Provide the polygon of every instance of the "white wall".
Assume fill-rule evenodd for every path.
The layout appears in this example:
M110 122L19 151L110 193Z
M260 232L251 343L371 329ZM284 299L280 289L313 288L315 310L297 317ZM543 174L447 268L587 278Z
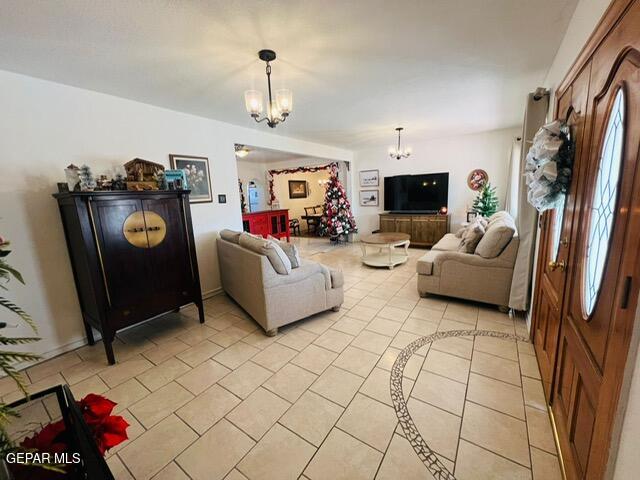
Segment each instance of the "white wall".
M245 128L94 92L45 81L0 70L0 104L4 108L0 119L0 234L13 241L13 252L9 258L12 265L22 272L27 283L26 288L12 282L9 298L29 312L40 327L41 341L34 345L36 352L50 355L75 346L84 339L80 313L56 201L50 196L56 189L56 182L64 180L64 168L69 164L89 164L97 175L136 156L169 165L168 156L171 152L209 157L214 199L219 192L227 194L228 204L199 204L191 206L203 292L216 292L220 286L214 238L221 228L242 228L234 142L325 158L351 161L352 153L345 150L275 135L264 131ZM240 100L237 108L244 108Z
M324 169L317 172L305 172L289 174L279 174L274 176L274 192L279 203L280 208L289 210L289 218L299 218L302 231L307 231L307 222L301 219L305 212L304 208L324 204L325 186L319 184L317 180L328 180L330 177L329 170ZM289 193L288 184L289 180L301 180L307 182L308 194L307 198L289 198Z
M353 181L355 186L353 197L354 210L360 234L366 234L379 228L379 213L383 211L384 187L384 177L405 174L413 174L449 172L449 209L451 216L451 230L455 231L460 224L466 220L467 207L471 206L476 193L467 187L467 177L472 169L481 168L487 171L491 184L497 188L501 208L503 208L507 186L510 151L514 137L521 135L521 127L480 133L410 143L413 150L411 157L399 160L389 158L386 146L355 151L354 158ZM380 176L380 207L364 207L359 205L359 186L358 171L378 168Z

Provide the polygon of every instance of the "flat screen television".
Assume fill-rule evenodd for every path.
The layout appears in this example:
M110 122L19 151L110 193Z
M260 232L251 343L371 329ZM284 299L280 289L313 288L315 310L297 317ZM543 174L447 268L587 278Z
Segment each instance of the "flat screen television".
M414 175L403 175L384 178L384 210L394 212L437 212L443 207L448 207L448 193L449 173L441 173Z

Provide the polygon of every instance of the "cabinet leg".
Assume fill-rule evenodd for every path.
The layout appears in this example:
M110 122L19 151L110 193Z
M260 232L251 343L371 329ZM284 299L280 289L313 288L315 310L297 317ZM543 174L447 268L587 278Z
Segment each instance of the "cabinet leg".
M104 338L103 341L108 362L109 365L113 365L116 363L114 354L112 346L113 339Z
M83 320L85 330L88 342L88 344L92 346L95 344L95 340L92 328L90 324L85 320Z
M204 308L202 300L199 301L195 303L198 309L199 315L199 321L201 324L205 323L205 319Z

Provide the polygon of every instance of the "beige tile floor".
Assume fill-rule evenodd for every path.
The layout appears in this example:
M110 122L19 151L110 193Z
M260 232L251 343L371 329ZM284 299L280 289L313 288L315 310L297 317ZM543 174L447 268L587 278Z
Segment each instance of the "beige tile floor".
M361 265L358 245L334 246L321 239L298 239L303 255L345 271L345 301L340 312L326 312L284 328L276 337L266 337L256 324L228 298L221 294L206 301L207 323L199 325L193 306L119 334L115 348L119 364L108 367L101 345L83 347L28 369L32 392L66 381L78 398L93 391L118 402L117 411L130 422L129 440L108 453L108 462L117 479L346 479L432 479L402 432L389 394L390 371L397 355L411 341L439 330L480 328L527 335L524 320L512 319L490 307L443 298L419 298L416 289L415 262L425 251L411 248L409 262L392 270L375 270ZM449 338L422 348L409 360L404 372L403 386L410 414L424 439L459 480L504 479L556 480L561 478L555 447L533 350L530 345L494 338ZM0 392L5 402L19 398L9 382L1 381Z

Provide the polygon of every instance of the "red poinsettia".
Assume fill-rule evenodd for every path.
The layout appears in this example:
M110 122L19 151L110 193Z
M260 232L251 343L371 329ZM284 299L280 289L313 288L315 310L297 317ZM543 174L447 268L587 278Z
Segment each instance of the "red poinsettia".
M47 425L39 432L31 437L27 437L22 441L21 446L29 450L35 450L40 452L61 453L65 451L67 447L63 434L65 431L65 425L63 420L61 420Z
M129 425L123 417L119 416L106 416L99 421L92 424L91 426L95 441L99 451L103 457L106 451L128 439L126 431Z
M79 406L87 423L90 424L101 420L110 415L113 409L116 405L116 403L102 396L94 394L89 394L77 403Z
M77 403L81 410L84 419L92 433L100 454L104 456L106 451L128 439L126 431L129 425L123 417L110 415L117 403L99 395L89 394ZM65 452L68 448L64 421L60 420L45 426L42 430L31 437L27 437L20 445L26 449L42 452L57 453Z

